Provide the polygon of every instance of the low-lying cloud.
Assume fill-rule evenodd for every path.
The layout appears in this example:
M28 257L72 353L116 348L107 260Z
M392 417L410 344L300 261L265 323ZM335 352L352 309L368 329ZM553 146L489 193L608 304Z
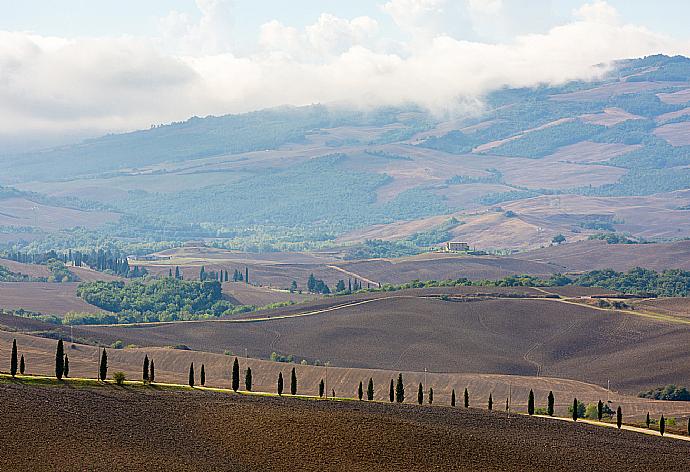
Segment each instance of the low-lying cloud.
M501 86L527 86L594 78L603 72L599 65L617 59L659 53L688 54L689 45L636 25L622 24L614 8L602 1L587 4L575 11L569 21L538 34L519 34L506 41L494 42L459 39L443 29L445 9L451 8L449 0L390 0L380 6L410 38L404 41L383 38L379 23L371 17L344 19L325 13L312 25L298 29L275 20L262 26L256 51L249 55L234 55L225 16L233 13L225 0L198 0L203 19L195 23L175 11L162 20L160 36L147 38L54 38L19 32L0 32L0 133L8 136L35 133L71 133L86 129L99 132L130 130L198 115L235 113L284 104L301 105L314 103L347 102L363 106L415 103L435 111L461 111L470 103L475 103L487 92ZM499 25L506 21L502 0L468 0L462 14ZM178 40L174 49L166 38L174 36Z

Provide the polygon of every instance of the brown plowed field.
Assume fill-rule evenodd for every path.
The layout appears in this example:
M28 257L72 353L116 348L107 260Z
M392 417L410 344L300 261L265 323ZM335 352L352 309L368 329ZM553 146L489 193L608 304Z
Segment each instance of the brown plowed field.
M624 244L612 245L602 241L583 241L526 252L512 257L535 263L546 264L560 267L562 271L585 271L610 268L620 271L628 270L634 267L642 267L657 270L662 270L671 268L690 269L690 241L682 241L671 243L647 244Z
M27 264L14 261L6 259L0 259L0 266L3 266L13 272L28 275L34 277L49 277L51 274L47 266L34 264Z
M30 311L39 312L45 314L63 315L69 312L77 312L94 313L104 311L85 302L76 295L77 283L56 283L26 282L6 283L0 282L0 309L12 310L21 308Z
M529 389L534 390L537 406L544 406L549 390L555 394L556 413L565 416L574 396L587 404L610 399L612 409L621 404L627 419L641 421L648 411L654 418L662 414L679 418L690 416L690 402L669 402L648 400L614 392L607 392L604 388L579 381L555 378L492 374L454 373L427 373L402 371L409 402L415 402L417 387L420 382L434 389L435 404L448 405L454 388L459 399L464 387L468 388L471 405L480 408L486 408L488 396L492 393L497 410L502 410L509 395L512 399L511 407L513 411L526 411ZM292 366L296 369L300 394L317 395L320 380L325 379L327 393L334 389L338 397L355 398L359 381L366 385L370 377L375 382L375 400L388 401L390 380L397 377L399 371L298 365L242 357L244 353L238 353L242 372L248 367L252 368L254 391L274 393L276 389L276 382L279 372L288 380ZM189 363L194 362L198 380L200 365L205 365L207 386L225 388L230 387L230 376L234 356L168 348L148 348L108 349L109 372L123 371L129 379L141 379L141 365L145 354L155 361L157 382L187 384ZM54 372L54 356L56 341L40 337L0 331L0 358L8 359L13 339L17 340L19 354L25 357L28 374L53 376ZM96 346L66 343L66 351L70 361L71 377L95 378L97 371L99 352ZM9 365L0 365L0 371L6 371Z
M313 360L330 361L334 365L360 368L444 372L504 373L568 378L603 385L609 380L615 389L634 394L641 390L671 383L681 383L690 376L690 333L685 325L659 321L639 316L566 303L557 300L501 299L478 301L445 301L395 293L382 298L313 315L258 322L235 323L218 321L128 326L80 326L74 336L100 340L107 344L120 340L138 345L165 346L184 344L195 350L223 353L226 349L243 354L245 347L251 357L268 358L272 352ZM285 312L294 313L299 307L289 307ZM310 312L306 305L302 312Z
M663 465L664 470L686 470L689 464L690 443L586 425L513 415L509 420L505 414L470 409L404 406L378 403L307 401L284 398L227 395L220 393L108 387L75 389L66 387L43 388L2 383L0 387L0 432L4 441L0 462L1 470L226 470L237 471L332 470L357 471L500 470L504 471L547 470L579 471L616 470L653 470Z

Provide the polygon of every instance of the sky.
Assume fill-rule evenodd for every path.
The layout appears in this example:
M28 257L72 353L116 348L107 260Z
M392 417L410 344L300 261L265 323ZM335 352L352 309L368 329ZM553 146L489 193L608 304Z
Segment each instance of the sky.
M362 107L413 102L437 113L458 114L480 111L484 94L500 86L532 86L598 77L613 60L658 53L690 55L690 30L685 23L690 14L690 2L678 0L411 0L99 0L0 0L0 143L17 146L42 139L47 142L132 130L197 116L236 113L285 104L346 103Z

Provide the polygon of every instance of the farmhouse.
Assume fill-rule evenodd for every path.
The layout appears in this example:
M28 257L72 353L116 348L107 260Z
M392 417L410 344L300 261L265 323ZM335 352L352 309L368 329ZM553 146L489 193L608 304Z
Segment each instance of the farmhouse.
M446 245L446 250L449 251L467 251L471 248L469 248L469 244L464 242L447 242Z

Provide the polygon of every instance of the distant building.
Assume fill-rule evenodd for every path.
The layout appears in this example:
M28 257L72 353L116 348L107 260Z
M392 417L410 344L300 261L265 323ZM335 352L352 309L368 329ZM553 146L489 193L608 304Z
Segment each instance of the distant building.
M462 242L447 242L446 245L446 250L449 251L456 251L460 252L469 251L470 248L468 243Z

